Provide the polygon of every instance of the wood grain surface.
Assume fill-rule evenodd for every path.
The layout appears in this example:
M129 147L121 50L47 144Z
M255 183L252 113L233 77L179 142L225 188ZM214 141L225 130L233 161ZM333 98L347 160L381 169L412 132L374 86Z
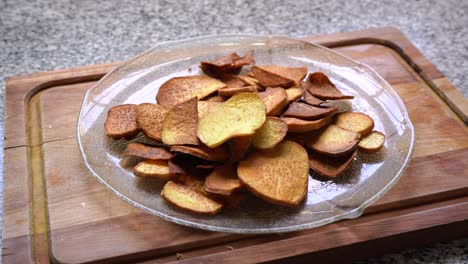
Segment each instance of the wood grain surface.
M179 260L212 263L233 263L247 260L253 262L277 261L285 258L303 261L320 256L322 262L329 251L348 252L353 247L354 258L369 256L369 251L384 253L390 242L401 236L416 245L431 240L445 239L468 234L467 228L460 228L460 223L468 223L468 154L467 101L421 53L395 28L382 28L307 38L308 40L324 44L345 55L371 66L389 82L403 99L416 130L416 146L410 165L397 185L368 209L363 216L357 219L342 221L318 228L279 235L247 236L202 231L176 225L142 212L119 199L93 178L83 164L75 139L77 116L84 93L101 77L118 64L99 65L14 77L7 80L5 120L5 172L3 247L3 263L50 262L76 263L105 261L134 261L164 263ZM330 261L351 260L344 252L341 259L329 253ZM434 230L435 236L427 236L428 230Z

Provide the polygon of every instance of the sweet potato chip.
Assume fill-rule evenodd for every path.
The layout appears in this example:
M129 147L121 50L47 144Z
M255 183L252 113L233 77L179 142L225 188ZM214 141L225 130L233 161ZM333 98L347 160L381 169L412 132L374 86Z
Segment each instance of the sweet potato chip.
M210 111L216 107L221 104L221 102L205 101L198 101L197 109L198 111L198 119L200 120L206 113Z
M273 88L268 87L264 92L262 92L258 93L261 98L265 104L267 111L267 115L274 116L279 114L288 103L287 95L284 89L279 87Z
M281 119L287 124L288 128L288 132L299 132L301 133L310 131L317 130L331 122L331 116L325 116L325 117L315 120L304 120L296 118L290 117L282 117Z
M252 143L255 148L260 149L269 149L275 146L284 139L288 130L288 125L284 121L279 118L273 117L267 117L266 121L258 131L254 134Z
M126 147L121 156L125 157L126 156L132 156L139 157L147 159L156 160L167 160L171 158L172 154L165 149L164 148L149 146L139 143L129 143Z
M301 82L301 86L306 90L313 96L323 100L351 99L355 97L354 96L342 94L324 73L320 72L315 72L317 73L310 74L305 82Z
M320 106L321 104L325 102L320 99L317 98L312 95L306 90L304 92L304 102L310 105L315 106Z
M218 95L214 95L204 99L203 101L210 102L222 102L226 101L226 98L223 97Z
M224 145L214 148L209 148L205 146L201 145L199 146L172 146L170 150L172 152L176 152L183 153L194 156L198 157L205 160L212 161L222 162L228 160L229 158L229 153L227 149Z
M228 143L231 155L231 157L230 161L232 162L236 162L244 158L250 148L251 145L253 140L253 136L244 136L240 137L237 137L230 139Z
M188 100L196 96L199 100L217 91L217 90L226 86L224 83L216 79L206 76L186 76L184 77L176 77L169 80L163 84L161 86L156 97L157 102L161 105L169 107L173 106L180 103Z
M170 172L169 168L168 161L164 160L145 160L136 165L133 170L135 176L142 177L148 177L157 178L165 180L169 180L173 178L175 175Z
M242 93L235 95L217 107L216 106L216 111L210 111L202 118L198 124L197 136L206 145L211 148L217 147L231 138L241 136L245 136L254 134L256 130L262 126L266 118L266 107L262 100L257 94L251 93Z
M361 140L358 145L358 149L363 152L368 153L374 153L380 150L383 146L385 142L385 136L383 133L376 131L372 131L367 135L363 138Z
M169 203L179 208L192 212L196 213L213 215L219 212L222 208L222 204L221 204L214 200L209 198L202 193L191 187L179 184L169 180L163 188L161 192L161 196Z
M176 175L186 174L186 171L180 166L171 159L167 161L169 162L168 163L169 173L178 176Z
M241 75L237 75L237 77L245 83L245 86L252 86L256 87L258 91L263 91L264 89L260 84L258 80L250 76Z
M257 88L253 86L244 86L242 87L229 87L223 88L218 90L218 95L225 97L229 97L239 93L248 92L256 92L257 90Z
M363 113L357 112L344 112L336 115L335 124L340 127L347 130L353 131L359 133L364 136L371 132L374 127L374 122L372 118L367 115Z
M226 88L230 88L241 87L245 86L245 82L236 75L230 74L222 74L219 79L224 83L226 84Z
M243 66L256 63L251 53L247 53L246 56L242 57L235 53L233 53L228 55L218 58L212 61L203 61L200 63L200 67L204 73L210 76L214 77L218 77L224 74L239 74Z
M324 129L312 135L307 143L307 146L316 151L322 154L332 156L342 156L347 154L351 152L356 148L360 138L360 134L352 131L346 130L334 125L329 125Z
M255 77L263 87L281 87L286 88L290 87L294 85L294 80L281 76L264 69L261 67L257 66L253 66L252 71Z
M292 102L297 100L301 98L303 95L303 91L302 89L297 87L295 87L291 88L285 89L286 95L287 93L287 98L288 102Z
M319 174L326 177L335 177L342 173L352 162L355 158L357 154L357 151L355 151L350 155L339 157L331 157L310 151L309 154L309 167Z
M286 67L275 65L261 65L263 66L258 66L258 67L263 69L264 70L275 74L294 81L294 85L299 85L299 82L306 76L307 72L307 68L305 67L291 68L293 67Z
M273 203L291 206L298 205L305 197L307 191L308 181L308 173L309 169L307 153L304 148L294 142L285 140L271 149L258 151L251 154L244 160L239 162L238 169L238 176L242 183L252 192L261 198Z
M196 136L197 126L198 120L197 99L193 98L181 103L174 106L169 110L163 123L162 136L162 142L168 145L198 144L199 142Z
M139 130L136 120L136 110L137 106L133 104L126 104L115 106L109 109L108 113L107 118L104 124L105 132L106 135L114 139L127 138L132 138L138 134Z
M150 139L161 141L162 131L162 125L169 109L161 105L146 103L144 103L137 106L136 113L137 113L136 118L137 123L143 134Z
M326 108L324 107L317 107L309 105L304 103L298 102L292 102L289 106L287 110L283 113L283 116L288 117L294 117L296 118L309 120L312 119L318 119L324 117L328 115L331 115L338 111L338 109L333 107Z
M204 185L204 190L209 193L217 194L227 196L231 195L233 191L237 190L242 186L239 179L238 180L236 168L229 164L227 165L217 167L206 177Z

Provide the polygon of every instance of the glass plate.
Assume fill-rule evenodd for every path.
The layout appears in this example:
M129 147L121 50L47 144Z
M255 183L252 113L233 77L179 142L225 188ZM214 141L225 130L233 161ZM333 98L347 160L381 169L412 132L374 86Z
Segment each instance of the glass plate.
M275 36L233 35L216 35L162 43L132 59L106 75L92 88L85 95L78 122L77 132L79 147L87 167L96 178L119 197L138 208L172 222L192 227L216 231L239 233L273 233L293 231L319 226L343 219L355 218L361 215L364 209L377 200L397 182L408 163L414 146L414 131L406 109L401 99L390 85L370 67L352 60L324 47L298 40ZM173 77L200 74L198 63L203 60L209 60L234 52L242 54L249 50L254 50L257 64L274 64L293 67L306 66L309 71L321 71L328 75L343 93L356 96L353 100L340 102L341 110L361 111L371 116L375 122L375 129L384 133L387 137L384 148L380 152L370 155L359 154L357 158L345 172L333 181L321 177L312 172L309 178L308 194L304 203L296 208L287 208L266 203L250 195L236 209L227 209L215 216L206 216L188 213L174 208L165 203L159 195L163 185L161 181L135 178L130 169L120 164L120 154L129 141L108 139L104 134L103 125L109 108L117 105L130 103L137 104L147 102L154 103L158 88L161 84ZM143 136L132 141L143 141Z

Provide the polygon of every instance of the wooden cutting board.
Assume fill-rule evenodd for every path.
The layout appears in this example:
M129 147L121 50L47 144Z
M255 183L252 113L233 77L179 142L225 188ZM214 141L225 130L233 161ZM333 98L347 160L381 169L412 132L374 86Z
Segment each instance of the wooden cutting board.
M468 103L461 93L416 49L400 31L394 28L380 28L354 32L312 37L306 39L318 42L352 58L369 65L382 75L397 91L405 103L416 131L416 147L409 167L396 186L372 206L359 219L347 220L308 230L284 234L250 236L208 232L175 225L143 212L125 203L102 186L85 168L78 149L75 134L78 111L85 91L118 63L44 72L9 78L6 84L4 194L3 263L56 262L71 263L94 262L140 262L163 263L175 261L205 263L263 262L285 260L299 262L319 258L321 263L349 261L416 245L468 235L468 132L467 123Z

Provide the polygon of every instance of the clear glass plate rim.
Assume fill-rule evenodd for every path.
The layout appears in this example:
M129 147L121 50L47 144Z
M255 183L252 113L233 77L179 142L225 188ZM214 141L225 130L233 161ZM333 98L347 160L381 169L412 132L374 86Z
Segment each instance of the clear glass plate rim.
M401 98L389 83L384 79L373 69L365 63L358 62L345 55L339 53L322 45L301 39L296 39L281 35L232 34L213 34L189 38L160 42L151 48L137 55L131 59L116 67L106 74L92 87L86 91L80 110L77 123L77 141L81 155L86 167L97 180L121 199L134 206L144 211L157 216L165 220L186 226L212 231L220 232L250 234L256 234L279 233L296 231L320 226L344 219L350 219L359 217L367 207L376 201L392 188L398 181L403 173L407 168L412 156L414 148L415 131L406 108ZM129 64L150 53L161 46L184 42L200 40L208 40L214 38L250 38L248 37L261 38L266 40L281 39L310 45L341 57L358 66L364 68L368 72L372 73L372 78L377 79L386 86L386 91L390 92L392 96L395 100L404 116L405 124L410 131L410 143L407 156L399 170L390 182L382 189L371 198L367 200L358 207L318 222L309 223L284 227L266 228L246 228L242 229L207 225L181 219L162 213L147 207L132 200L123 195L103 180L93 169L89 163L81 141L81 121L84 114L85 104L88 100L91 93L97 87L107 78Z

